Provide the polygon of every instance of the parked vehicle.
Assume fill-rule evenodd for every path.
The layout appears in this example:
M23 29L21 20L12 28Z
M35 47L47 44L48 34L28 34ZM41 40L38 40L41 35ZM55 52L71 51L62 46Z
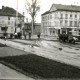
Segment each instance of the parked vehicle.
M80 40L80 28L61 28L59 32L60 32L59 36L59 40L64 42L68 42L72 43L79 42Z

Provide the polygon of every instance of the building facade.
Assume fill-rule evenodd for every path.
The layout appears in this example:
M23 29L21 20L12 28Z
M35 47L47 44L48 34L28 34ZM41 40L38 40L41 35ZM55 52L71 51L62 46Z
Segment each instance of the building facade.
M4 37L6 34L6 37L10 37L10 36L15 34L16 33L20 32L22 21L23 23L24 16L16 11L17 10L12 9L14 8L6 7L2 6L2 9L0 9L0 37ZM17 12L17 16L16 17L16 12Z
M32 31L31 30L32 23L24 23L23 32L23 34L28 34ZM35 34L41 33L41 23L34 23L33 32L34 35L37 35Z
M80 28L80 6L70 5L65 5L57 4L53 4L50 9L50 10L42 14L41 19L42 26L41 24L42 30L42 34L46 35L57 36L58 36L59 32L59 29L64 28L76 28L74 27L79 28Z

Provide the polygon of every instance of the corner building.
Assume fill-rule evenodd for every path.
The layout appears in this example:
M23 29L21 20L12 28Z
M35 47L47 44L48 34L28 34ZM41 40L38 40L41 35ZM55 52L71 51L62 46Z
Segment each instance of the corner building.
M15 27L16 29L16 33L19 33L22 25L23 19L24 21L24 16L18 12L14 9L9 7L2 6L2 9L0 9L0 37L4 37L6 32L6 37L9 38L10 36L15 34ZM16 14L17 14L17 15L16 16Z
M41 24L42 29L42 33L43 35L54 36L58 36L59 32L60 34L59 30L62 28L72 28L70 29L76 28L80 28L80 6L70 5L55 4L53 4L50 9L50 10L46 12L41 15L41 20L42 26Z

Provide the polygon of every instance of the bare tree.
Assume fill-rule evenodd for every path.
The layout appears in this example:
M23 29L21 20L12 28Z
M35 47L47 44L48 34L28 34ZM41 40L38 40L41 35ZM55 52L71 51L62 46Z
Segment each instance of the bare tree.
M31 26L32 36L33 34L33 30L35 18L37 14L37 13L40 9L39 1L41 0L26 0L26 9L27 11L30 15L32 19L32 28Z

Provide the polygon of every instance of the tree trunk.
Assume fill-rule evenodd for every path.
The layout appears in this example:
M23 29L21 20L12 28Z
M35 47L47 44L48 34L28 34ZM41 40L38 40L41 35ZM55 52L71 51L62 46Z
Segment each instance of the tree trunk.
M33 32L34 22L34 17L32 17L32 27L31 28L32 34L33 36Z

